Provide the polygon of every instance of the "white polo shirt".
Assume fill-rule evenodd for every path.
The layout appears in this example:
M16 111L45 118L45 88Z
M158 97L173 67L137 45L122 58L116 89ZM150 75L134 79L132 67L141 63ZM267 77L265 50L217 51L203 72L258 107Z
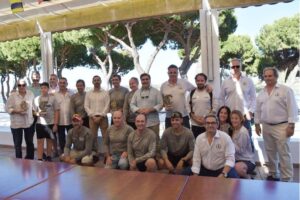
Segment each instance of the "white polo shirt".
M30 127L33 123L32 105L34 99L34 95L31 91L27 90L26 89L26 93L24 97L20 95L18 91L11 94L8 99L6 105L6 110L10 115L11 124L10 127L15 129L20 128L26 128ZM21 104L24 104L26 102L27 105L27 109L25 114L12 114L13 110L17 110L21 109Z
M219 97L219 106L223 106L224 105L228 106L231 110L238 110L242 112L243 114L247 114L250 112L254 113L255 111L256 99L256 92L255 87L253 81L249 78L243 75L242 74L239 80L238 80L232 77L224 81L221 87L221 91Z
M172 95L171 100L173 108L173 110L166 110L166 117L170 118L173 111L177 111L181 113L183 116L184 117L188 115L188 103L186 99L187 93L193 89L195 88L191 83L186 80L182 79L178 79L176 84L170 84L169 81L164 82L161 86L160 90L162 94L163 97L167 95Z
M269 95L265 87L258 95L256 105L255 120L255 124L263 123L267 123L274 124L283 122L287 121L289 123L294 123L298 121L298 110L296 101L295 96L292 89L284 85L276 84L272 91Z
M96 115L100 115L106 117L110 107L110 100L109 93L103 89L101 87L100 91L96 91L94 90L87 92L85 97L84 104L85 111L86 111L89 117L95 116Z
M232 167L235 165L235 148L233 143L230 137L227 133L217 130L215 135L211 144L208 143L208 141L206 132L199 135L196 139L193 157L193 161L192 172L198 174L200 173L201 165L210 170L217 170L222 168L226 165Z

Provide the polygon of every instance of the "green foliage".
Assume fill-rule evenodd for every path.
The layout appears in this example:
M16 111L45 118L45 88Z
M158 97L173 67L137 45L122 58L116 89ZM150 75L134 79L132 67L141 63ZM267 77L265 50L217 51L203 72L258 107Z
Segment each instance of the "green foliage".
M88 55L87 49L85 45L84 46L85 41L84 32L83 30L77 31L78 30L74 30L72 31L65 31L61 33L57 33L53 34L54 58L55 56L57 63L58 71L60 71L64 68L68 68L71 69L78 66L84 66L90 64L94 64L92 57ZM58 73L59 77L61 73Z
M257 72L257 66L258 62L256 60L258 56L258 54L257 50L252 43L250 37L248 36L242 36L230 35L226 41L222 43L221 53L220 58L221 56L220 62L222 66L224 66L228 63L230 58L234 58L234 57L243 59L242 60L243 66L243 70L247 72L247 74L256 74Z
M0 50L2 53L2 61L0 61L1 69L1 71L6 71L7 70L10 72L14 73L18 78L26 76L26 72L29 67L35 63L39 63L41 59L39 37L30 37L32 38L28 38L16 40L5 42L0 43Z
M232 9L228 10L222 10L219 14L218 20L219 22L219 33L220 41L225 41L227 40L229 35L235 32L237 27L237 20L235 15L234 14L234 10Z
M113 35L119 38L127 38L127 32L124 26L119 24L109 25L103 27L87 29L85 35L85 45L88 47L89 51L95 51L96 54L102 61L106 59L108 55L109 50L113 61L113 65L112 74L117 73L121 75L127 74L131 70L134 68L133 60L132 60L131 56L126 53L117 42L113 40L108 37L108 33ZM93 60L93 65L90 65L90 67L95 68L100 68L100 66L97 62ZM108 61L106 65L106 70L109 71Z
M259 34L255 41L256 41L256 44L262 53L266 55L271 56L277 51L280 50L294 47L295 48L299 48L300 42L299 26L300 22L300 14L296 14L296 15L290 18L286 17L276 21L272 24L270 25L266 25L261 29Z
M285 80L287 80L289 74L294 68L297 64L299 59L300 39L300 31L299 27L300 21L300 14L298 13L292 17L288 17L282 18L276 21L272 24L263 26L260 32L255 41L260 51L262 59L259 64L258 69L261 75L264 67L272 66L276 66L280 71L286 71Z

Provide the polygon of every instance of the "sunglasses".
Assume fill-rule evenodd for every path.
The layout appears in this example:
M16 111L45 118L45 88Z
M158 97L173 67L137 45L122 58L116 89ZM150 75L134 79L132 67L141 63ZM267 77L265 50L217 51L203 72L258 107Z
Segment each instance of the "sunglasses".
M234 65L236 66L231 66L231 69L237 68L237 69L241 67L238 65Z
M25 87L27 85L25 84L19 84L16 86L21 87Z
M34 79L31 81L35 82L39 82L39 80L38 79Z

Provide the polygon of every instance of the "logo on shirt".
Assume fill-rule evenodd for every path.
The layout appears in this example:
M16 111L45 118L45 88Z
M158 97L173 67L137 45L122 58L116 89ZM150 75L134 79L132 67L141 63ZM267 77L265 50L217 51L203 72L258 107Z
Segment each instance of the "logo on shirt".
M221 144L217 144L216 147L216 149L221 150L222 147Z

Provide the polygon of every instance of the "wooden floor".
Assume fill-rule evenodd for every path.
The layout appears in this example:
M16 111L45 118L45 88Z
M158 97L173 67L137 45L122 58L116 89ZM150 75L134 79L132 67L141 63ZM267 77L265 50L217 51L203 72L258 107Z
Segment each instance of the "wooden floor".
M14 200L18 199L27 200L44 199L42 200L70 199L75 200L88 199L111 200L197 200L201 199L224 200L230 200L277 199L284 200L299 199L299 183L292 183L254 180L222 178L199 176L184 176L172 175L164 173L154 173L104 169L100 167L87 167L57 162L41 162L34 160L18 159L0 156L0 199Z
M258 180L262 180L266 179L268 173L268 169L267 166L263 165L264 166L257 166L255 172L256 170L256 175L251 178ZM0 156L6 157L10 157L14 158L15 156L15 152L13 147L9 146L0 145ZM300 182L299 174L299 165L295 165L297 166L294 166L294 178L293 182ZM95 164L95 168L96 167L104 168L103 162L103 158L100 157L100 160ZM55 162L59 162L58 158L54 158L53 161ZM168 173L164 170L162 170L158 172L161 173ZM23 155L25 155L25 151L23 148ZM35 153L36 155L36 152Z

